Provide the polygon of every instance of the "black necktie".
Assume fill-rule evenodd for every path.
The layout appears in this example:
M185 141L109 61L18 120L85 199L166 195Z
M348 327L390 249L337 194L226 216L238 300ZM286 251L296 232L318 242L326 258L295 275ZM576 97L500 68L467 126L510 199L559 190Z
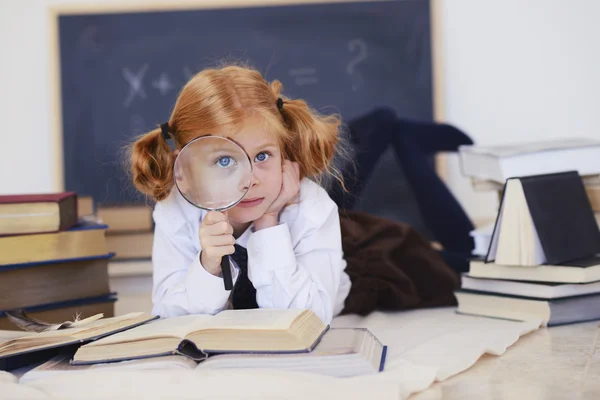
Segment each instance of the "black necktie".
M247 250L243 247L235 243L235 252L231 255L232 259L236 262L239 268L239 273L236 282L232 291L232 303L233 309L247 309L258 308L258 305L256 301L256 290L248 277L247 260Z

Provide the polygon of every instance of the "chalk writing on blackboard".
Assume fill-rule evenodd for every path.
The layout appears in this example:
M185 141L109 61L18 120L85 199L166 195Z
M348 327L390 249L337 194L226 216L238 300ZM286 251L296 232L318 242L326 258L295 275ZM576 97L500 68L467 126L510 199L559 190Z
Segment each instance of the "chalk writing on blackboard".
M363 85L364 80L358 68L360 64L365 62L368 56L368 46L365 40L358 38L347 41L347 49L351 56L346 66L346 72L350 76L352 83L352 91L356 92ZM144 79L149 66L144 63L139 69L134 71L128 68L123 68L123 76L129 87L129 91L123 105L125 108L129 107L138 96L145 99L147 96L144 86ZM319 83L319 79L317 68L310 66L289 68L288 72L289 76L293 78L294 82L297 86L315 85ZM167 73L161 72L158 76L153 79L151 85L163 96L169 94L169 92L177 87L174 82ZM182 68L184 81L189 80L195 75L187 65Z
M129 84L129 93L124 103L124 107L128 107L134 99L138 95L143 98L147 98L142 84L144 76L149 65L145 64L136 72L133 72L127 68L123 68L123 76Z
M299 86L309 85L318 83L319 79L318 80L317 72L316 68L312 67L304 67L300 68L293 68L288 71L289 75L294 79L294 83Z
M347 73L350 75L353 81L352 88L353 91L357 91L359 87L362 83L363 79L360 73L356 68L358 65L366 60L368 53L368 47L366 42L362 39L353 39L348 42L348 48L349 52L356 55L351 59L346 68Z
M164 73L161 73L158 79L153 80L152 84L154 88L156 88L163 96L169 93L169 91L175 88L167 74L163 72Z

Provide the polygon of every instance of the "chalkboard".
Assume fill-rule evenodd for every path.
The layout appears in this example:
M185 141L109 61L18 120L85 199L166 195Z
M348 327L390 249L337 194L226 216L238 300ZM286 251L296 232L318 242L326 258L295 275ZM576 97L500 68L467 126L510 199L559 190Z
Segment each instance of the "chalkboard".
M316 109L324 113L337 112L347 122L379 106L390 107L403 117L425 120L433 120L433 99L429 0L404 0L216 9L59 15L58 25L60 56L62 127L65 189L93 196L97 204L114 205L146 201L133 189L124 166L123 149L136 136L168 119L180 88L197 70L230 61L246 63L261 71L268 80L278 79L284 83L284 94L293 98L304 98Z

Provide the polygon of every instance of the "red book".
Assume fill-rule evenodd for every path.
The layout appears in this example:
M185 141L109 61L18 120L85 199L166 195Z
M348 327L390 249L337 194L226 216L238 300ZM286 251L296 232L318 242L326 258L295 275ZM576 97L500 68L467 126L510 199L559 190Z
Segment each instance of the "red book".
M77 224L78 220L77 205L77 194L73 192L65 192L61 193L13 195L0 196L0 235L14 235L56 232L67 230Z

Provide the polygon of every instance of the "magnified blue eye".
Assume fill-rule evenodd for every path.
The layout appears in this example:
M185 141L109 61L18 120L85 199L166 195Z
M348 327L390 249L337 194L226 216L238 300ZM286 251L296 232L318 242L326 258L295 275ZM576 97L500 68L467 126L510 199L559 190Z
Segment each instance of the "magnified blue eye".
M267 160L270 156L269 154L265 152L260 152L262 153L257 154L255 158L255 162L263 162Z
M218 159L217 162L219 166L225 168L230 166L234 164L235 162L235 161L232 157L228 156L223 156Z

